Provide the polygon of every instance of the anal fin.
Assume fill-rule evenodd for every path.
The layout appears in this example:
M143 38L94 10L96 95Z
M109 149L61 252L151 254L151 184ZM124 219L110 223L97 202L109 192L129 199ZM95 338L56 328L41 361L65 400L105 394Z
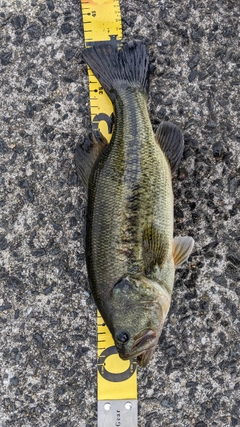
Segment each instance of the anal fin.
M179 164L182 157L184 146L184 141L182 133L179 127L174 124L170 122L162 122L159 126L156 133L155 138L156 136L156 141L160 146L162 150L166 156L170 164L172 172L176 170Z
M91 173L94 164L99 155L102 150L108 143L108 142L98 129L91 134L84 138L77 146L75 152L75 161L77 173L79 178L82 182L87 189L89 177Z

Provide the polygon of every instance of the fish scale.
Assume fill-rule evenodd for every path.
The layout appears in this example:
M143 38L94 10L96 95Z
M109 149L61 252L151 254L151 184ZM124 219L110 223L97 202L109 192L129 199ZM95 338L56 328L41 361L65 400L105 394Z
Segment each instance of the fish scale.
M130 94L128 90L122 91L118 94L115 108L117 117L116 130L106 157L101 160L101 164L93 176L89 185L89 197L88 222L87 227L92 230L92 237L89 243L90 247L89 252L93 251L93 255L88 262L92 264L98 253L98 261L95 272L94 287L100 286L102 281L105 285L105 292L108 285L110 290L113 285L123 274L127 274L126 265L135 262L134 255L142 252L143 225L157 224L162 232L167 233L167 240L172 239L172 207L168 207L167 201L172 193L171 186L171 180L164 179L163 171L169 176L169 166L164 155L155 141L146 107L146 97L136 91ZM127 200L133 195L132 188L136 183L140 183L140 208L137 212L133 212ZM137 223L134 230L132 230L130 217L134 214L137 218ZM112 247L119 241L121 257L117 253L117 249L114 254ZM141 272L145 268L142 255L139 261ZM117 177L111 172L117 169L122 171ZM137 111L137 114L132 113L129 119L128 111ZM127 234L128 232L132 236L133 246ZM124 171L120 169L124 160ZM152 191L148 192L149 186L152 186ZM101 215L101 225L98 224ZM107 195L103 192L107 189ZM136 246L136 235L138 239ZM101 232L101 239L98 238ZM108 230L106 234L102 232ZM123 257L123 253L128 255Z

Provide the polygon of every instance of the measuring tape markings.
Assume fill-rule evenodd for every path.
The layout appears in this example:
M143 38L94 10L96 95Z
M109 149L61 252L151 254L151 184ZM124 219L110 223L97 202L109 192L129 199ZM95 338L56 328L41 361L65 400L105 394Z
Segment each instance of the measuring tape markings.
M117 351L111 334L104 322L99 312L98 313L98 399L108 400L109 399L137 399L136 378L136 367L137 365L135 361L123 361L119 356Z

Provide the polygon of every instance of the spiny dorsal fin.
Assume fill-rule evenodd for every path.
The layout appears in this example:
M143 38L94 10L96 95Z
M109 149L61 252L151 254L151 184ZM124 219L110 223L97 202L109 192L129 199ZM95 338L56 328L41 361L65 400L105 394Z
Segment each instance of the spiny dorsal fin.
M184 146L184 141L182 133L179 127L170 122L162 122L159 126L156 133L156 140L157 142L168 159L172 171L175 171L179 165L180 161L182 157Z
M77 145L75 153L75 160L77 173L79 178L87 189L89 177L92 170L94 164L98 156L102 150L108 143L104 137L98 129L96 132L95 130L91 136L91 134L87 137L84 138L82 142Z
M182 237L178 236L173 239L172 249L174 262L176 268L179 266L188 259L189 256L192 251L194 244L194 240L191 236L186 236Z

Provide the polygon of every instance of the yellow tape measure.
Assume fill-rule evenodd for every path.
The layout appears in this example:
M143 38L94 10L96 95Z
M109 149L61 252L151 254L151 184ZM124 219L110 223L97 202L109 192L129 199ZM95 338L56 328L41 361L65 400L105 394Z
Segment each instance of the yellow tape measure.
M135 399L136 397L136 362L123 361L118 354L112 337L99 312L98 313L98 399L102 399L106 400L110 396L115 399Z
M132 361L124 361L119 357L113 341L112 337L99 312L98 313L98 371L97 375L98 383L98 427L111 427L115 426L128 427L137 427L137 386L136 363ZM89 47L96 42L105 42L114 39L120 43L122 38L121 14L120 9L119 0L80 0L82 9L83 23L85 42L85 46ZM89 68L88 70L89 78L90 106L92 125L93 129L99 129L109 142L111 138L113 106L97 79Z

